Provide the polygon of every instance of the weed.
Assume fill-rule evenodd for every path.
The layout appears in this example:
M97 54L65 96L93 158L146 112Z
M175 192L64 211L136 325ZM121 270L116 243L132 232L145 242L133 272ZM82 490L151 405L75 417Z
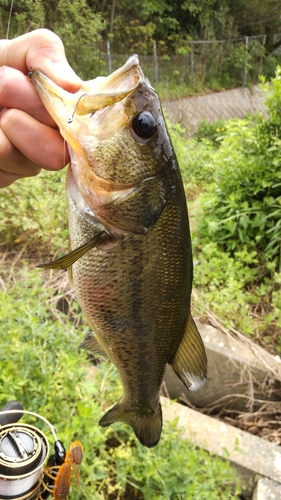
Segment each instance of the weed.
M65 171L51 172L42 171L40 175L34 178L22 179L9 187L0 191L0 208L1 212L0 227L0 233L1 241L10 247L20 247L25 246L31 251L42 251L43 248L48 253L52 253L61 249L67 250L68 246L67 213L65 191Z

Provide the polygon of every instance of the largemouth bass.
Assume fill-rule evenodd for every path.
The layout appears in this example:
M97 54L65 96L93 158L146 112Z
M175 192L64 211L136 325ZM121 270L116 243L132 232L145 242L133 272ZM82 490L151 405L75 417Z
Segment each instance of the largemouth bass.
M71 253L41 267L69 268L72 282L80 305L94 333L86 338L81 346L106 354L118 369L124 389L123 398L100 419L100 425L107 426L118 421L131 425L140 442L147 447L155 446L160 438L162 427L162 415L160 401L160 390L166 365L170 364L178 376L191 391L199 389L205 383L207 362L203 343L190 312L190 301L192 281L192 255L186 199L179 169L162 113L159 98L140 68L137 56L131 56L124 66L107 77L100 77L85 83L77 94L71 94L60 88L39 71L32 72L31 80L48 111L55 121L68 144L71 161L67 175L67 192Z

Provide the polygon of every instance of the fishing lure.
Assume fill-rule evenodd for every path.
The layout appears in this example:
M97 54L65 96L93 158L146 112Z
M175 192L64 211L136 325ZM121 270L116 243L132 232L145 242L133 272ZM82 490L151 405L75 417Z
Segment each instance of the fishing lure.
M46 468L43 475L42 484L44 489L52 493L54 500L65 500L69 492L71 483L71 478L74 476L77 488L80 490L80 465L82 461L83 453L82 444L77 440L71 443L71 444L62 464L60 465L52 465ZM54 485L50 485L48 478L49 478Z

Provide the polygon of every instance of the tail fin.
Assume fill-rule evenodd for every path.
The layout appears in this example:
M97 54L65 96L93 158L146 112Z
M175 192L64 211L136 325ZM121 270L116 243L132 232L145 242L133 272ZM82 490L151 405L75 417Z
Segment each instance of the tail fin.
M138 414L133 411L127 410L126 411L124 403L120 402L113 407L100 419L99 424L104 427L106 427L115 422L122 422L130 425L133 429L136 436L139 440L141 444L147 447L154 447L158 442L160 438L162 429L162 411L160 403L158 410L154 413Z

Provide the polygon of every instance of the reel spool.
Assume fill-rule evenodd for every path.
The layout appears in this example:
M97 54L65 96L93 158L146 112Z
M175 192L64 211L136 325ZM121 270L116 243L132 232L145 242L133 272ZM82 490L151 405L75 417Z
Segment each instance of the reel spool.
M24 410L21 404L15 401L10 401L4 408L0 410L0 500L45 500L50 494L50 489L46 490L42 484L42 479L44 475L44 466L49 453L49 443L42 431L31 425L22 423L17 423L23 414L31 415L45 422L48 426L53 434L55 445L55 453L49 457L48 462L52 460L56 466L64 461L65 451L63 444L57 440L56 434L53 426L43 417L35 413Z
M35 500L41 484L44 463L49 453L49 444L44 434L39 430L31 425L23 424L8 424L0 428L0 500L24 500L22 499Z

